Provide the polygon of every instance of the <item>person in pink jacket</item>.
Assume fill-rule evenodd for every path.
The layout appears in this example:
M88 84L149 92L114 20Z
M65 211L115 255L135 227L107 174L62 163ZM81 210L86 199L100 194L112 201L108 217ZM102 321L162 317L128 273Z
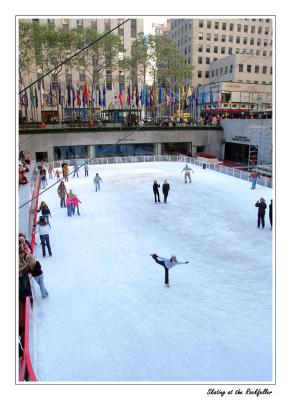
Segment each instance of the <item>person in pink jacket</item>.
M72 211L73 216L75 213L75 208L77 208L77 214L80 215L79 208L79 203L83 203L78 199L79 198L75 195L72 199L73 208Z
M70 216L72 215L72 207L73 209L72 199L68 196L70 195L67 195L66 202L67 211L67 215Z

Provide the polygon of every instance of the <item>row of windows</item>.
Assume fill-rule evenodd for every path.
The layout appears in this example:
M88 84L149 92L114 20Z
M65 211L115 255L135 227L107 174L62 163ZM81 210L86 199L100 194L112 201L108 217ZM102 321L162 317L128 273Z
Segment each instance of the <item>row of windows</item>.
M248 32L252 33L256 33L256 29L258 34L262 34L263 32L266 36L267 35L271 32L268 26L263 27L261 26L256 27L256 26L243 25L239 24L230 23L215 21L211 21L199 20L199 28L215 29L219 29L232 31L248 33Z
M228 48L228 54L254 54L260 56L260 55L265 56L270 55L268 56L272 56L272 51L267 52L266 50L261 51L259 50L254 51L254 50L235 48L235 50L231 48ZM226 54L226 49L225 47L213 46L208 45L202 46L204 45L198 45L198 52L200 53L207 52L205 53L210 53L212 52L216 54L220 53L221 54Z
M270 80L269 82L265 81L260 81L262 82L255 80L254 81L248 80L238 80L236 81L242 83L242 82L246 83L263 84L272 84L272 82ZM204 77L203 75L203 71L198 70L197 73L197 77L199 78L203 78L203 77L208 79L210 78L210 74L209 71L204 71ZM220 77L224 76L225 74L226 73L222 72L217 74L211 74L211 78L215 78L219 76Z
M235 39L235 43L240 44L241 42L244 44L255 45L260 46L262 45L267 46L268 44L268 40L266 39L263 40L259 38L256 39L256 42L254 37L247 37L235 36L237 37L231 36L221 35L220 40L220 42L227 42L227 38L229 43L233 43ZM213 40L214 42L218 42L219 40L219 36L220 35L216 34L207 33L205 34L201 32L199 33L198 34L198 39L201 40L205 40L209 41ZM181 38L181 42L182 44L182 40ZM271 41L270 44L272 43Z

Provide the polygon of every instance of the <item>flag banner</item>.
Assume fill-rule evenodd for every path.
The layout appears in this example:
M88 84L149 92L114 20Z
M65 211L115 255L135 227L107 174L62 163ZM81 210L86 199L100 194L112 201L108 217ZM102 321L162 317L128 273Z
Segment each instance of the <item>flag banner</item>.
M44 93L43 82L41 79L40 86L40 99L41 107L45 106L44 105Z
M121 108L123 105L123 100L122 87L122 83L119 83L119 97L118 95L119 99L119 101Z
M162 100L162 88L163 87L159 86L158 97L158 104L161 104Z
M113 106L115 102L115 98L114 85L113 80L112 83L112 89L111 87L112 93L112 100Z
M136 103L136 107L140 106L139 105L139 101L140 99L139 98L138 85L136 85L135 96Z
M77 85L76 92L77 106L80 107L81 105L80 90L78 83Z
M71 88L70 81L68 81L67 92L68 93L67 98L67 103L70 108L71 106Z
M51 106L53 106L53 95L52 86L52 82L50 82L49 97L49 101Z
M130 85L128 85L127 98L127 104L129 107L131 100L130 89Z
M106 107L106 87L104 82L103 85L103 94L102 105L105 110Z
M35 90L35 107L38 108L38 97L36 87Z
M62 103L61 94L61 84L62 83L58 82L58 102L61 106Z
M30 104L31 108L33 108L35 104L34 102L34 98L33 93L32 86L30 86Z
M95 81L93 84L93 106L96 107L97 107L97 86Z
M222 98L220 90L218 88L217 101L218 107L221 107L222 105Z
M83 96L83 104L84 106L88 104L88 92L86 80L84 81Z
M149 104L148 95L148 90L149 89L145 88L145 104L147 108Z
M72 84L72 105L74 109L75 105L75 101L76 99L75 92Z
M99 107L102 107L102 103L101 92L100 85L98 91L99 96L98 97L98 101Z

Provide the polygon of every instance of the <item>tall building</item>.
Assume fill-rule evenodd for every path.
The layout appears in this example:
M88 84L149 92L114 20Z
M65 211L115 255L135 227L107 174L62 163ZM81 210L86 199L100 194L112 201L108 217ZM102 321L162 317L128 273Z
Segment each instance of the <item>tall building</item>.
M193 19L170 19L170 38L179 50L184 53L187 59L187 63L193 65L193 73L191 85L195 87L209 83L210 77L210 64L229 55L251 55L272 58L272 46L273 28L272 19L265 18L261 19L256 18L216 19L209 18ZM255 78L251 83L264 80Z
M170 38L170 20L167 20L165 24L153 23L152 25L155 29L155 35L162 35L167 37Z
M115 69L108 67L102 72L102 79L98 82L101 86L105 85L106 91L106 102L107 106L113 107L117 100L119 82L123 83L123 89L125 93L126 72L122 64L124 57L130 55L132 43L140 33L144 31L144 24L143 19L136 19L132 18L127 22L111 33L117 35L121 40L124 50L119 52L118 56L119 64L119 68ZM21 19L19 20L28 23L35 23L48 26L54 30L63 29L67 30L71 29L84 30L89 28L99 33L108 32L127 18L109 18L105 19L97 18L88 18L78 19L62 18L44 19ZM82 70L66 65L56 81L52 81L50 76L45 77L43 81L43 95L45 99L49 95L50 85L52 82L53 100L53 106L57 107L58 100L57 92L60 87L63 98L67 90L68 82L72 82L75 86L78 82L80 88L82 88L86 79L88 85L88 71ZM59 110L52 110L51 105L44 105L41 112L40 106L35 112L37 115L32 116L29 109L28 120L42 120L43 114L50 114L54 117L58 118ZM37 60L30 73L22 77L25 86L43 75L43 70L38 66ZM113 102L112 85L113 84L115 100ZM64 109L66 100L62 100ZM40 82L38 85L38 92L40 89ZM93 88L88 88L89 92Z

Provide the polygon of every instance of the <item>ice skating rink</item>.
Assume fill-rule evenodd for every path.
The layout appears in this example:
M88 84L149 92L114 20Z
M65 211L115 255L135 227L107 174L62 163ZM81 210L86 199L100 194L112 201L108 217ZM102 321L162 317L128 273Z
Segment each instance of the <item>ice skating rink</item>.
M41 247L37 246L38 257L43 268L49 298L41 299L39 288L35 286L37 298L34 314L34 341L33 362L38 380L45 382L165 382L269 382L273 380L272 363L272 280L272 235L266 210L266 230L257 229L257 209L254 203L263 196L269 206L273 190L260 186L250 191L251 183L218 173L193 166L192 184L185 184L182 172L183 163L148 163L90 166L88 178L84 178L83 167L77 179L70 176L65 188L73 190L82 202L79 216L67 217L66 210L61 208L56 185L39 198L46 201L52 213L50 237L53 257L42 258ZM176 266L170 270L170 288L164 287L164 270L148 255L154 252L165 257L175 254L180 261L189 260L189 264ZM162 185L164 179L168 180L171 188L167 204L155 204L152 189L154 178ZM96 171L102 178L101 191L96 193L93 181Z

